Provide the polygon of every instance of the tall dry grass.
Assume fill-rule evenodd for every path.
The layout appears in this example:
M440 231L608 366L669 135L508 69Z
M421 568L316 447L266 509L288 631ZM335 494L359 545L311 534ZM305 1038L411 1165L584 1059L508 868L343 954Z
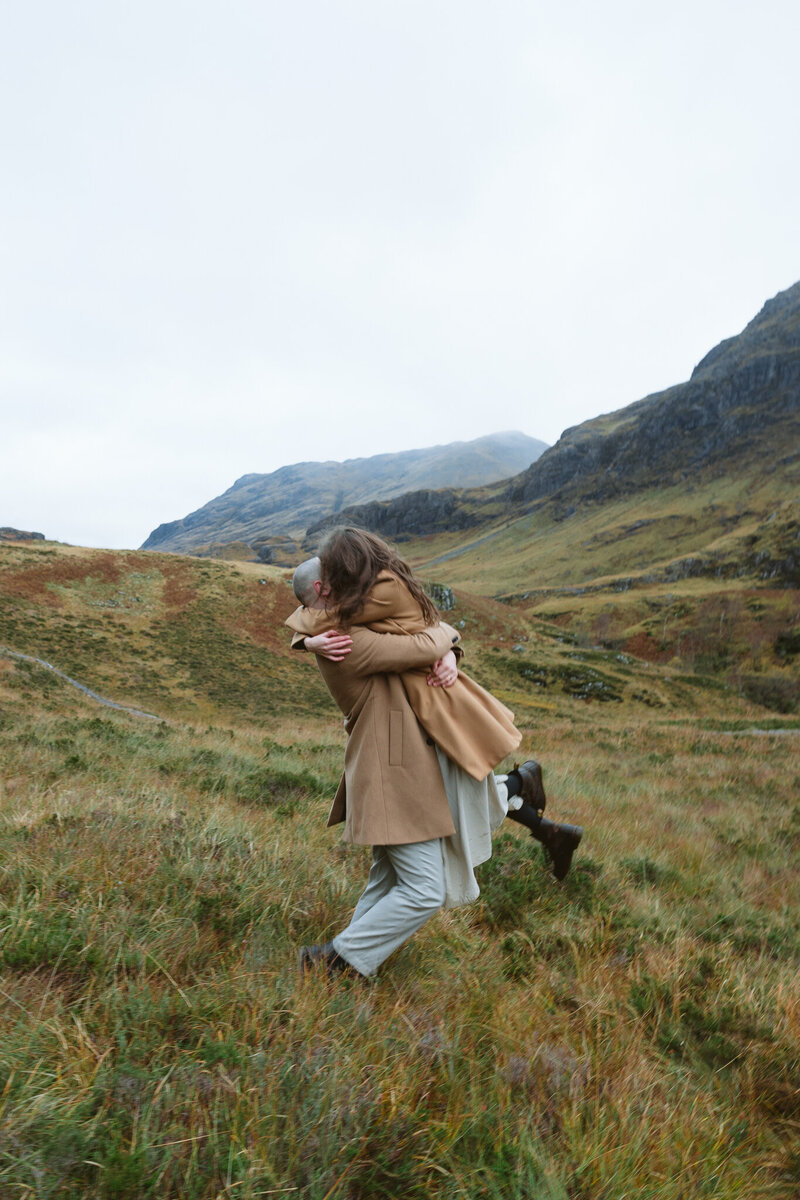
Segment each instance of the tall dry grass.
M796 1133L800 1116L797 855L800 821L797 735L763 737L715 729L713 700L702 717L573 700L526 731L526 745L542 755L552 814L582 822L588 830L575 868L562 886L553 881L536 847L517 827L500 833L476 905L436 917L386 964L376 983L299 979L294 962L298 944L331 936L344 924L365 878L368 851L342 847L323 821L341 761L342 737L337 720L286 715L271 728L140 722L67 697L62 687L11 666L4 675L2 742L0 1195L12 1197L237 1197L300 1195L320 1200L384 1196L588 1200L793 1197L800 1186Z

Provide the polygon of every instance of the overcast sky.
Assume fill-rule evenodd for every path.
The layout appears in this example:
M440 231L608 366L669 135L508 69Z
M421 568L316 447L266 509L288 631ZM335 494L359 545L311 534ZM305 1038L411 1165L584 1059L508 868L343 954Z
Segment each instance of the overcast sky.
M0 524L43 531L50 538L94 546L137 547L157 524L184 516L250 472L267 472L292 462L364 456L518 429L552 444L565 428L683 380L714 343L741 330L767 299L800 278L797 54L800 12L797 0L675 0L664 6L633 0L303 0L0 0L0 403Z

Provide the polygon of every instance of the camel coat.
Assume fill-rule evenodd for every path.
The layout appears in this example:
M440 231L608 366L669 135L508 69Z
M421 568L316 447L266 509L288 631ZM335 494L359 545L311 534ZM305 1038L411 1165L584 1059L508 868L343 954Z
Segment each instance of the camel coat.
M449 688L431 687L426 683L427 665L418 669L402 671L401 678L412 709L425 730L446 755L476 780L483 780L499 762L519 746L522 734L514 726L514 714L471 678L460 673L457 682ZM424 630L425 624L419 605L399 578L388 571L382 571L363 607L356 615L349 631L365 626L378 633L414 634ZM325 611L300 607L287 622L298 634L292 644L331 628L331 620Z
M348 738L345 754L345 769L328 818L329 826L345 821L344 841L367 845L404 844L451 836L455 830L434 745L414 716L398 672L428 667L456 644L460 635L445 623L417 634L381 634L362 627L351 628L352 651L338 664L317 655L317 663L334 700L344 714ZM294 615L285 623L303 638L305 630L298 630Z

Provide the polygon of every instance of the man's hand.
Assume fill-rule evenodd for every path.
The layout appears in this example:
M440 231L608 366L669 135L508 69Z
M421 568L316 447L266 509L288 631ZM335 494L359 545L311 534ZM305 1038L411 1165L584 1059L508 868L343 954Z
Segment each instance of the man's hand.
M321 634L304 638L305 649L331 661L336 662L340 661L352 650L352 639L349 635L341 633L335 630L330 630Z
M442 658L433 664L427 677L428 686L450 687L457 681L458 675L457 659L452 651L448 651Z

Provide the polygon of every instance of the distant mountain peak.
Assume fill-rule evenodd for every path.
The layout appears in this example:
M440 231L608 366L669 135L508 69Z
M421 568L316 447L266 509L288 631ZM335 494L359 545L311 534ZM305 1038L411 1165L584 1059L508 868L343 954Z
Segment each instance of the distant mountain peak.
M242 543L267 556L267 542L300 538L309 526L347 506L393 497L408 491L458 486L481 487L516 475L548 448L544 442L515 431L504 431L475 439L336 462L332 460L289 464L267 474L249 473L242 476L224 493L184 518L163 524L152 532L141 548L211 554L214 546Z

